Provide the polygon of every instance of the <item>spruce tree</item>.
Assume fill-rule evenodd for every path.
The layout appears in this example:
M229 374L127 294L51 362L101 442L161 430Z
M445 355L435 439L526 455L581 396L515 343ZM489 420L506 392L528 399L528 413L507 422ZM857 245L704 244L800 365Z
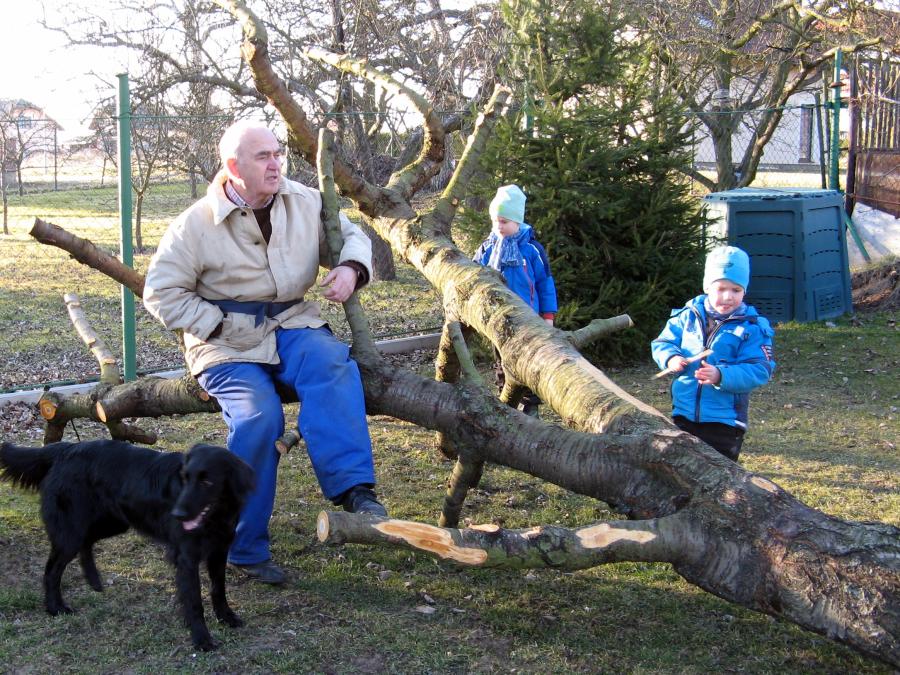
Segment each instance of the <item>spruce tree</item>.
M587 0L505 0L501 7L512 37L506 65L508 80L513 81L524 105L499 125L483 160L484 178L474 190L489 201L497 186L515 182L527 193L526 218L548 251L560 301L557 325L565 329L578 328L594 318L629 313L636 327L603 341L585 354L600 364L647 356L648 344L668 318L670 310L699 292L703 255L700 241L703 214L677 170L688 161L683 121L673 99L653 89L653 61L639 38L625 31L625 21L608 6ZM486 213L468 213L463 218L464 226L480 240L491 227Z

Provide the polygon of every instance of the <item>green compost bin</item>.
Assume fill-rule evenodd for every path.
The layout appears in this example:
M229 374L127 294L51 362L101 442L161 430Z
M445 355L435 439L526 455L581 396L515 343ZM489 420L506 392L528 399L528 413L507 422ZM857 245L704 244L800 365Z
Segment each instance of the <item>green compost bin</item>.
M792 320L805 322L832 318L852 311L849 265L843 216L844 200L842 193L834 190L781 188L743 188L708 194L704 199L708 215L713 222L706 230L708 246L725 243L741 247L751 258L751 276L746 301L774 323Z

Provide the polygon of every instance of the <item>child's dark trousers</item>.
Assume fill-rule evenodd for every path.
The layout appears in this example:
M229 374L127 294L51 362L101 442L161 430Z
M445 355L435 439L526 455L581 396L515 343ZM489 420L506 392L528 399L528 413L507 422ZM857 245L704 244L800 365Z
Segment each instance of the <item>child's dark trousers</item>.
M721 423L714 422L702 423L695 423L682 416L678 415L673 418L674 423L681 429L699 438L728 458L736 462L740 453L745 432L742 428Z

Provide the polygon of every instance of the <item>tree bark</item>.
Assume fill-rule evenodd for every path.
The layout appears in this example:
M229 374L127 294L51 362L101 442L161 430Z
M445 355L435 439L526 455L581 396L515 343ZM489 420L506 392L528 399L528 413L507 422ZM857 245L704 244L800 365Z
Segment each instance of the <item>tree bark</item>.
M374 280L385 281L396 280L396 268L394 262L392 249L388 243L383 239L379 233L370 226L367 222L363 221L360 225L369 237L372 242L373 264L373 274Z

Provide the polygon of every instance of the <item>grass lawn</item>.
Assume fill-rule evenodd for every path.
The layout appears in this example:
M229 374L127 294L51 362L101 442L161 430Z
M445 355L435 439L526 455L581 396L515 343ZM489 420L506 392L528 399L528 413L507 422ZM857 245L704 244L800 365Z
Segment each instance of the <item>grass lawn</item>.
M238 631L210 623L219 651L196 654L175 612L173 575L159 548L132 533L98 544L97 561L107 587L103 594L89 590L76 563L66 571L62 590L77 614L50 618L42 610L41 576L48 548L34 495L0 483L0 668L3 672L268 673L476 673L480 672L587 673L891 673L890 668L795 626L731 605L683 581L665 564L621 563L573 573L545 570L506 572L460 569L405 550L356 546L329 548L316 542L316 513L331 506L322 497L302 447L287 455L281 466L276 510L271 525L275 558L290 571L291 581L283 588L260 587L229 574L230 603L247 624ZM812 506L848 520L876 520L900 526L900 353L896 311L777 327L775 380L754 395L742 464L775 481ZM11 198L11 235L0 238L0 388L78 377L97 368L70 326L60 296L71 289L81 294L89 318L113 350L118 352L118 288L106 278L69 260L65 254L32 242L26 232L37 215L114 250L118 240L113 189ZM381 494L393 517L436 523L451 465L440 458L431 433L391 418L375 415L370 421ZM522 473L490 466L462 513L474 523L501 522L510 529L549 522L574 527L615 516L602 504ZM374 284L362 297L377 335L424 330L440 323L435 296L412 269L401 265L399 282ZM225 444L224 423L214 414L140 421L160 434L160 449L179 450L199 440ZM649 356L645 362L606 368L612 379L640 398L668 412L667 384L654 379ZM181 366L173 340L143 314L139 318L139 367ZM176 186L158 191L146 209L145 240L154 244L172 215L191 200ZM41 430L31 410L18 408L0 412L1 440L37 444ZM91 423L79 423L79 438L99 438L104 432ZM421 358L411 366L428 375L430 362ZM336 312L331 319L339 332L346 330ZM136 267L145 267L148 254L138 254ZM543 408L543 419L554 424L552 413Z

